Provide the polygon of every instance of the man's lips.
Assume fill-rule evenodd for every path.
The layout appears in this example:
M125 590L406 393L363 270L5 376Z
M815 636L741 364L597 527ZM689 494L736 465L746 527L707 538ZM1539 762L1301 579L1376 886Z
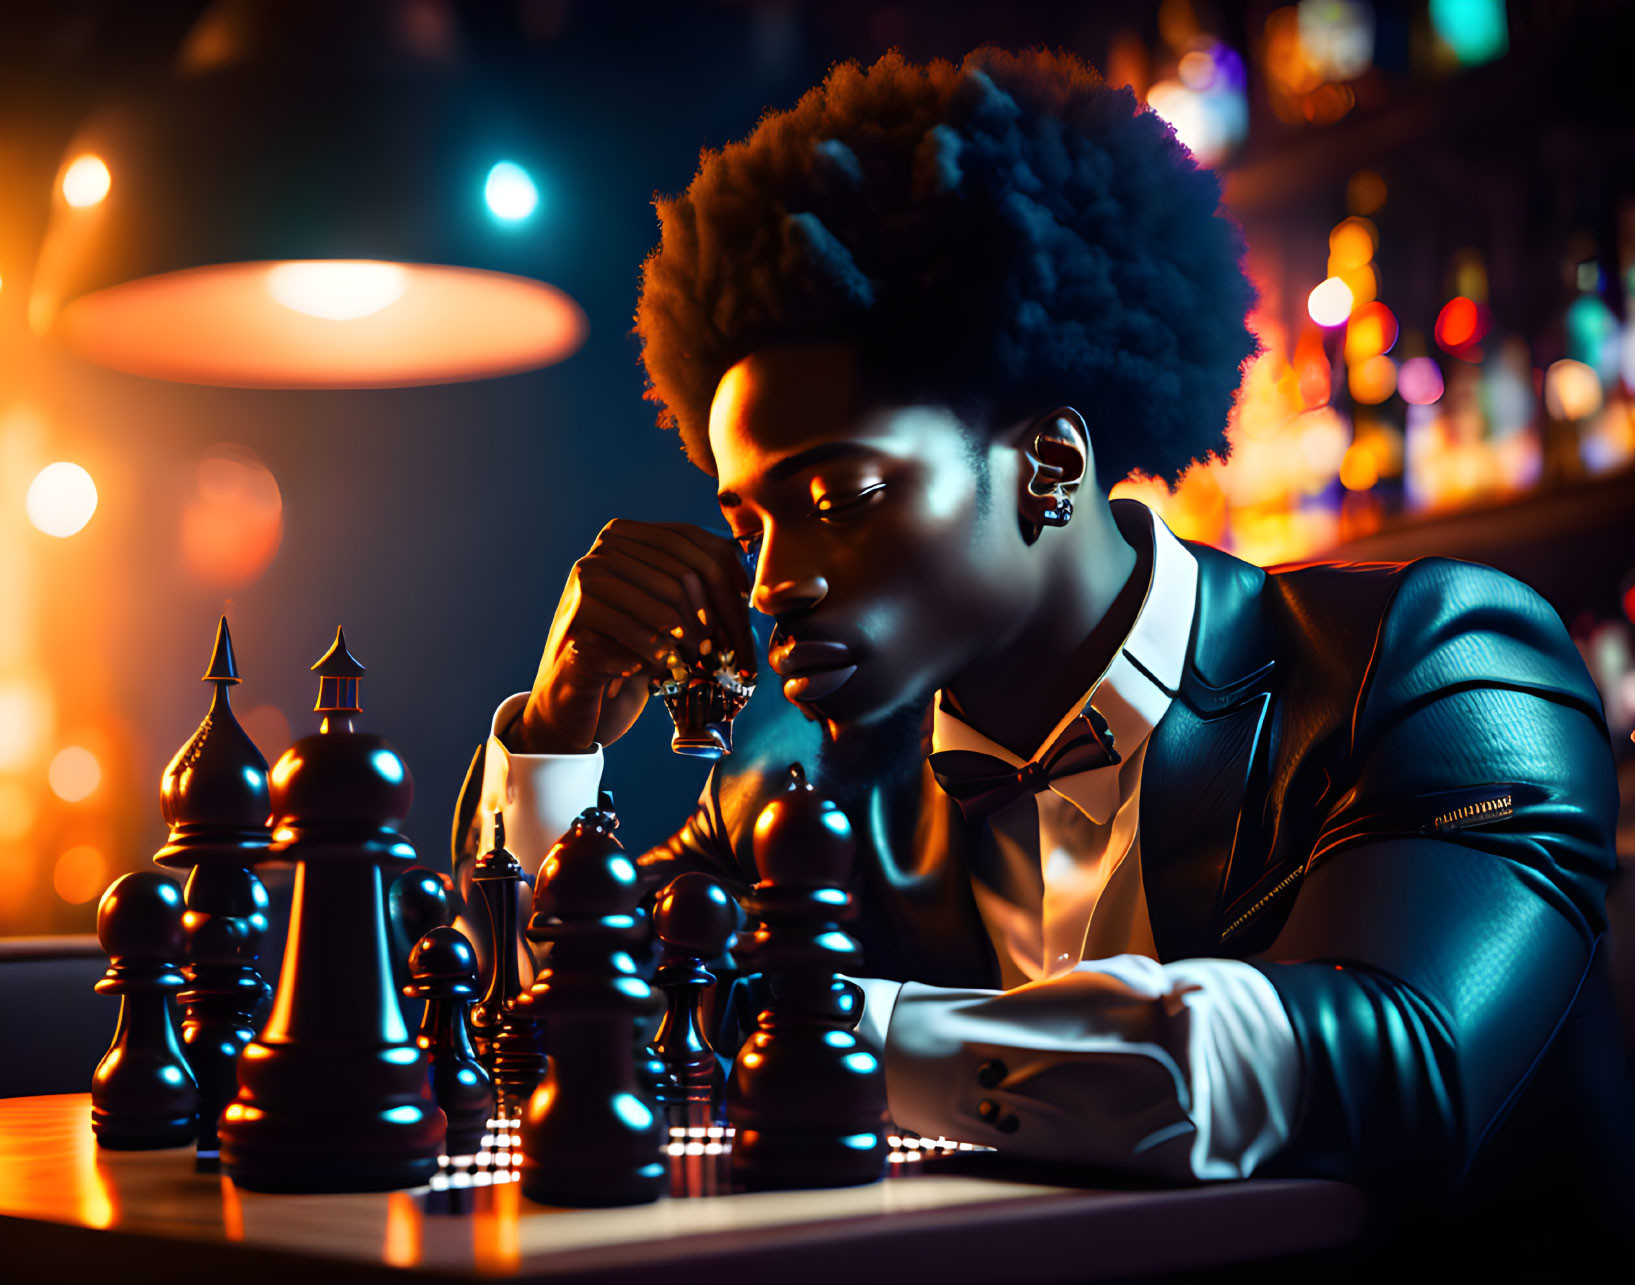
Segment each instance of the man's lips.
M774 645L768 655L769 666L782 677L787 678L853 665L852 653L846 645L830 641L786 641Z
M815 701L823 699L837 690L855 673L857 666L850 649L842 643L826 641L783 641L773 646L768 657L769 665L784 679L783 690L785 697L792 701Z

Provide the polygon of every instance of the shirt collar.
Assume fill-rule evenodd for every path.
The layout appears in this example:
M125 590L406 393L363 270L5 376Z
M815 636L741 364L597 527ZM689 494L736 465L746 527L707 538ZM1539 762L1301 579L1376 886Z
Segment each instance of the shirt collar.
M1145 597L1130 630L1104 670L1086 692L1068 708L1030 759L1042 758L1058 735L1090 704L1107 721L1120 757L1128 760L1166 711L1180 682L1196 606L1198 562L1158 516L1134 500L1113 500L1116 515L1132 524L1144 523L1153 543L1152 569ZM989 754L1018 769L1025 761L946 710L940 691L933 705L932 750L970 750ZM1064 777L1052 787L1064 793L1076 777Z

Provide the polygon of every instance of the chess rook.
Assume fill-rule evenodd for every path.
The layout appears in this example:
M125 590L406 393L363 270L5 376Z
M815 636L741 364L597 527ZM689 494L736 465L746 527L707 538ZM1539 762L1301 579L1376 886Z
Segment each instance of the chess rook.
M257 967L261 942L267 930L268 893L250 868L264 858L270 840L268 771L265 759L237 721L230 704L229 689L240 681L226 618L221 618L204 681L215 686L212 702L200 726L167 766L161 778L161 813L171 829L166 843L153 858L160 866L189 871L184 889L187 986L181 991L183 1047L200 1092L197 1146L199 1168L212 1171L218 1164L217 1124L221 1113L237 1091L237 1065L241 1051L254 1036L258 1014L270 990Z
M415 1043L429 1058L431 1090L447 1121L445 1151L450 1157L474 1154L495 1108L495 1087L476 1056L467 1033L466 1011L477 991L477 961L470 943L456 928L436 925L419 940L409 954L408 968L412 981L402 990L406 996L426 1003Z
M605 1206L642 1203L656 1199L667 1183L667 1170L662 1158L663 1126L651 1103L639 1092L633 1052L636 1019L657 1010L659 999L637 972L630 951L645 935L637 871L613 833L617 822L605 791L598 807L586 809L546 856L537 881L528 932L530 940L552 943L531 991L534 1007L550 1025L553 1055L545 1078L529 1100L522 1124L522 1190L530 1199L552 1205Z
M653 919L657 937L665 949L654 979L667 1000L664 1016L651 1044L651 1053L663 1064L664 1072L656 1093L659 1104L667 1108L687 1104L712 1105L719 1101L724 1082L722 1066L704 1030L699 1014L703 992L715 980L704 964L722 954L737 924L737 908L718 882L700 871L679 875L660 892L654 904Z
M408 811L413 789L407 766L382 738L354 730L362 666L351 657L339 630L333 646L313 668L320 676L321 729L288 748L270 773L274 827L270 853L297 862L288 942L270 1018L240 1058L238 1095L225 1111L220 1126L222 1168L242 1187L263 1191L335 1192L389 1189L420 1184L432 1175L445 1133L444 1119L431 1094L427 1057L410 1038L392 986L382 868L409 865L416 854L397 831Z
M98 939L110 958L110 967L94 989L122 998L113 1042L94 1072L91 1097L93 1131L100 1146L121 1151L180 1147L194 1138L200 1095L170 1017L168 998L186 982L177 965L183 949L183 899L175 884L160 874L146 871L123 875L107 889L98 907Z
M791 766L789 788L764 807L754 826L753 852L760 878L744 908L761 923L751 942L754 964L764 972L770 999L735 1059L726 1094L726 1115L736 1131L732 1160L735 1180L753 1188L841 1186L871 1182L881 1176L886 1162L884 1077L876 1056L860 1047L852 1031L859 1017L857 988L837 974L857 971L861 949L838 925L852 909L847 889L855 847L847 817L830 801L820 797L798 764Z
M525 879L520 862L505 846L505 829L502 811L493 811L493 845L478 857L473 868L473 883L483 902L489 935L488 968L484 993L472 1010L471 1019L474 1040L478 1054L494 1070L494 1042L511 1001L524 992L520 971L521 938L518 929L518 898Z

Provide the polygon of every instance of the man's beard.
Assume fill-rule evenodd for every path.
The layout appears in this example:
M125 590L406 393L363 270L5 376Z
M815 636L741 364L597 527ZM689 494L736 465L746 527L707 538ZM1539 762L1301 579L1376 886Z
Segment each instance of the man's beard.
M864 799L872 785L894 783L920 772L924 757L922 733L929 702L916 699L865 725L847 727L834 739L825 734L817 757L818 786L842 805Z

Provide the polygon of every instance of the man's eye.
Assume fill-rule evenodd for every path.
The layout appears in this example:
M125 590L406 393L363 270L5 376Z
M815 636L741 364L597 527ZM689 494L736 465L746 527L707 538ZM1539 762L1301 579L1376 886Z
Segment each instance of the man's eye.
M878 482L852 494L839 496L827 495L818 501L815 510L820 519L828 519L853 513L870 506L882 497L887 485L883 482Z

